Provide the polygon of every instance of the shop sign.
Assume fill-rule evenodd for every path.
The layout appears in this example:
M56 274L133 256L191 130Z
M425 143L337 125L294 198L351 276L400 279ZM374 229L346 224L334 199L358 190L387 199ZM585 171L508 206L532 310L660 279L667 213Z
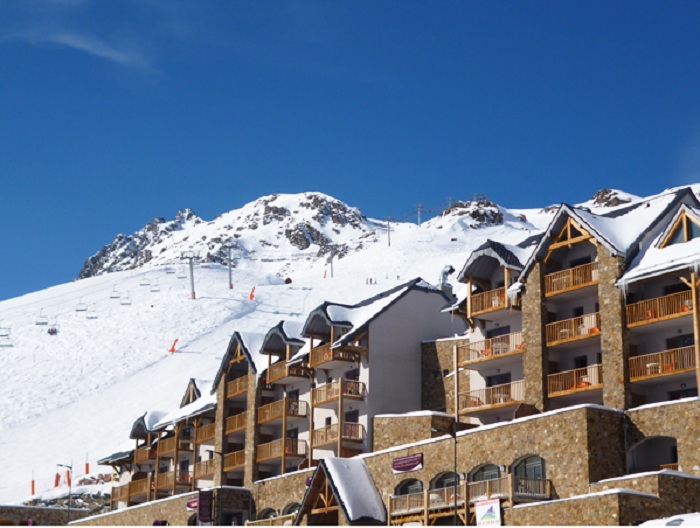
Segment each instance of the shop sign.
M392 469L394 474L420 470L423 468L423 453L418 453L416 454L410 455L394 459L392 462Z
M500 499L489 499L491 500L480 501L475 503L475 513L477 526L488 525L502 526L501 515Z

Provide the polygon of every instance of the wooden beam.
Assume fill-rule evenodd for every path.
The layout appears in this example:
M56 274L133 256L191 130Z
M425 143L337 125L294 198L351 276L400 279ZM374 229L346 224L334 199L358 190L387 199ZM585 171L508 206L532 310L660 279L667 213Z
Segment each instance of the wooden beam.
M700 308L699 304L698 291L698 287L692 287L693 316L694 341L696 380L697 387L700 387L700 314L698 313ZM695 285L698 279L694 270L691 274L691 282Z

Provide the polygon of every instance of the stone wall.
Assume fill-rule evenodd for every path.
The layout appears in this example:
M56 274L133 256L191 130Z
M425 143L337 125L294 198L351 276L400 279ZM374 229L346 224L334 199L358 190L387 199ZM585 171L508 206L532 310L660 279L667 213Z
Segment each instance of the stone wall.
M522 314L522 334L525 351L523 355L523 370L525 385L525 402L542 411L548 409L548 399L545 382L548 374L548 357L546 345L545 330L547 313L544 295L544 286L541 266L539 262L534 265L525 282L525 290L521 298Z
M301 503L306 492L306 480L313 475L315 468L309 469L287 474L283 477L277 477L256 482L253 488L253 497L255 505L256 514L267 508L272 508L281 513L286 506L294 502Z
M619 476L625 473L626 466L625 461L626 457L624 432L625 416L622 412L609 411L601 413L590 413L588 423L588 437L587 441L589 454L589 477L591 482Z
M422 354L421 365L422 379L421 394L422 408L426 410L439 411L453 414L455 410L454 385L454 378L449 374L454 372L454 346L464 346L468 344L468 339L446 339L422 343ZM459 373L460 392L469 391L469 371L463 370Z
M676 438L677 442L678 462L683 471L700 477L700 399L691 400L643 407L627 411L631 424L627 432L627 446L631 448L645 438L657 436L666 436Z
M601 320L601 344L603 379L603 401L606 407L622 409L628 408L631 403L631 395L629 377L629 350L628 333L626 329L625 300L621 291L615 284L623 271L624 262L622 258L614 256L602 245L598 245L598 274L599 278L598 293L599 312Z
M0 525L27 525L31 519L33 525L48 526L65 525L68 520L68 512L67 508L52 508L25 506L0 506ZM89 510L70 509L70 520L80 519L91 514Z

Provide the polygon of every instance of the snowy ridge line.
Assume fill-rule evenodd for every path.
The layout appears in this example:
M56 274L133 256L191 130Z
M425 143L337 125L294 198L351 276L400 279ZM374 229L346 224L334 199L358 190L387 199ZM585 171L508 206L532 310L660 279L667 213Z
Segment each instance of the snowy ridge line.
M511 507L514 508L525 508L544 505L577 500L584 500L590 498L608 495L617 495L622 494L640 496L661 500L656 495L625 488L613 488L615 489L606 490L599 492L585 494L564 498L521 504L517 504Z
M680 471L665 469L661 470L639 473L635 473L623 476L600 480L591 484L599 484L618 481L621 480L627 480L633 478L640 478L657 475L665 475L674 476L691 479L700 480L700 476L693 475Z

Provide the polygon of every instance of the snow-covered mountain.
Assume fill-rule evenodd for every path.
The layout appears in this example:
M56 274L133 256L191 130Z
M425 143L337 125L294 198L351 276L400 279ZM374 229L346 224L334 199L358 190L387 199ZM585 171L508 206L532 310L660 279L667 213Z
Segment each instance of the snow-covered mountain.
M423 224L384 222L366 218L360 211L326 195L315 193L267 196L206 222L185 208L170 222L158 217L133 235L120 235L85 262L79 280L0 302L0 343L4 377L0 389L0 503L28 498L33 474L39 490L51 486L57 463L72 463L79 478L84 460L97 472L96 460L117 450L133 447L127 436L133 421L147 410L170 410L178 405L189 379L212 380L233 332L265 332L283 319L300 321L323 300L354 303L417 276L436 284L447 264L460 269L469 253L489 238L514 245L546 229L555 209L508 209L484 199L459 202ZM639 198L617 191L604 190L582 205L598 212ZM187 265L180 258L183 251L199 252L194 275L196 300L191 299ZM226 244L230 244L235 262L233 290L229 287ZM177 338L176 353L168 352Z

